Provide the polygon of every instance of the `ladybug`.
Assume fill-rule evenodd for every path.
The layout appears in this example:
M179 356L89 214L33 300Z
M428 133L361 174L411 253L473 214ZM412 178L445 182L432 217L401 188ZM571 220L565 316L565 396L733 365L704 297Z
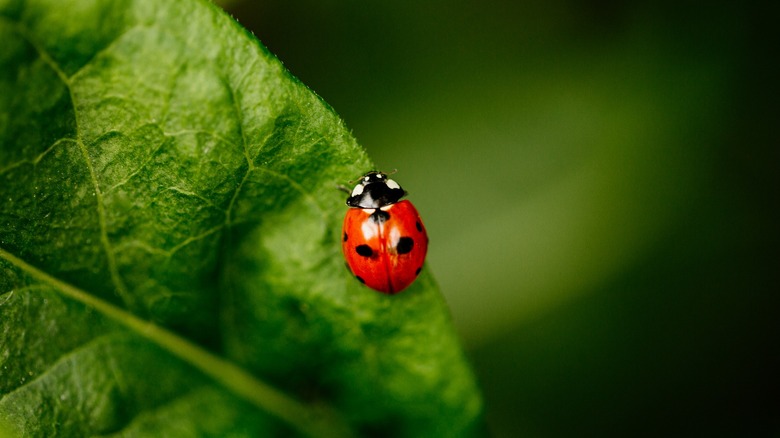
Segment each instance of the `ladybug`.
M388 178L386 174L378 171L372 171L365 174L351 192L345 203L351 208L347 211L343 225L342 248L348 267L358 280L371 288L383 293L392 294L400 292L413 283L422 269L428 247L428 236L418 212L410 201L400 199L407 194L396 181Z

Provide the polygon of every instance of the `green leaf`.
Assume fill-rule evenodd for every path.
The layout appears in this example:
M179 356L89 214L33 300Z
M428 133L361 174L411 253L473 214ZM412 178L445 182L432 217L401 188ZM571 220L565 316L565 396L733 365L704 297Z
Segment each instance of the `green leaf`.
M379 435L408 436L450 436L478 434L481 430L482 401L450 323L446 307L427 271L406 292L392 297L368 290L348 275L340 253L340 227L346 206L335 187L372 168L369 160L334 111L294 78L249 34L217 8L206 1L104 0L0 0L0 377L0 434L16 433L26 436L246 436L289 435L291 431L314 436Z

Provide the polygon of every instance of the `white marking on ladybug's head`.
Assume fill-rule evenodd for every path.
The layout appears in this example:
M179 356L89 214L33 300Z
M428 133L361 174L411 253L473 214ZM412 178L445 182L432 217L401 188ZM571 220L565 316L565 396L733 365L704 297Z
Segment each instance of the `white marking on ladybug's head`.
M391 179L387 179L386 182L387 187L391 189L400 189L400 185L398 183Z
M351 193L351 196L354 197L358 196L362 194L365 186L363 185L365 184L359 183L361 184L357 184L353 189Z

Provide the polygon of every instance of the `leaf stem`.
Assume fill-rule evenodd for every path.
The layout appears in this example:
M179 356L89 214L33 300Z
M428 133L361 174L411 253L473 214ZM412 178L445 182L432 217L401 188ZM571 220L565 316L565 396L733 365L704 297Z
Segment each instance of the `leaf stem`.
M0 257L22 270L32 277L57 289L62 295L77 301L94 309L163 348L205 374L237 396L284 421L305 435L320 437L346 437L352 435L346 423L332 410L317 406L308 406L292 398L262 381L237 365L214 354L194 343L162 327L137 317L129 312L50 275L10 253L0 247Z

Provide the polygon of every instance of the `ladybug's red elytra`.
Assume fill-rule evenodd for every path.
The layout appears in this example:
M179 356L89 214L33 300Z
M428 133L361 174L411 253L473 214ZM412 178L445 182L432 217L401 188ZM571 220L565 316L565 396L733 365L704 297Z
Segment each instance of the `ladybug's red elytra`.
M422 269L428 246L428 237L421 219L416 209L410 201L401 199L407 193L383 172L372 171L365 174L354 188L345 203L350 207L346 214L343 226L342 249L349 268L358 280L371 288L383 293L392 294L400 292L413 283Z

